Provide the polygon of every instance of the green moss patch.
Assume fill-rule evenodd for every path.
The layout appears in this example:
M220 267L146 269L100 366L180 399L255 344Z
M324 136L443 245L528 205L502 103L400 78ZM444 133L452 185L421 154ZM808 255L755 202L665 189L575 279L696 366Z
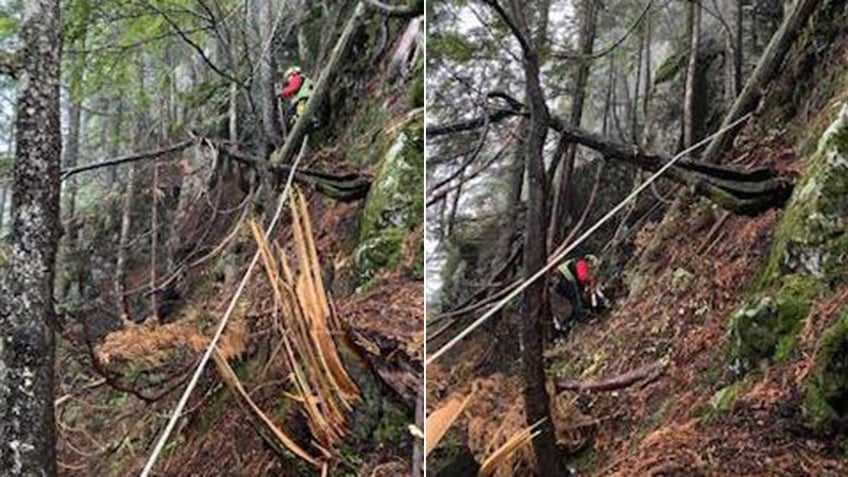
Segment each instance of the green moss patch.
M359 240L354 252L357 274L357 287L366 284L381 270L397 266L403 250L406 235L421 227L424 212L423 193L424 169L423 142L423 121L416 119L401 127L384 153L360 218L359 229ZM423 264L423 252L420 258Z
M775 233L775 240L766 266L759 282L761 289L775 282L785 273L802 272L822 280L832 286L842 281L848 243L848 201L844 200L848 192L848 104L846 104L822 137L816 151L809 160L807 170L796 186L785 213Z
M763 293L750 301L732 315L730 324L731 346L730 350L734 368L738 371L747 371L763 359L785 360L791 353L796 335L803 325L803 321L816 298L824 289L817 280L806 275L795 274L784 277L783 284L777 291Z
M832 431L840 421L844 421L848 408L848 310L845 310L837 323L825 331L821 340L821 346L817 354L813 369L809 376L805 385L805 397L803 405L804 414L811 428L820 433L826 433Z
M848 189L848 104L846 104L820 139L817 149L809 159L806 171L795 187L785 212L776 230L772 247L765 266L753 289L754 297L732 315L730 322L731 351L734 367L739 371L745 371L763 359L785 360L791 356L797 333L816 298L822 293L844 282L844 272L848 255Z

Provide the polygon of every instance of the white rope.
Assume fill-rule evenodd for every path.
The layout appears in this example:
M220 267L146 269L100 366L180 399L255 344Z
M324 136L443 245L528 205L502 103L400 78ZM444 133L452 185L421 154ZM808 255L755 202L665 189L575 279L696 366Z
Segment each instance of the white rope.
M240 297L243 292L260 257L260 251L257 250L226 310L218 326L189 383L183 393L156 445L140 475L144 477L148 477L152 469L182 413L193 390L197 384L202 373L222 335ZM270 236L282 213L297 167L305 152L309 136L305 136L299 153L289 172L283 191L279 197L277 209L265 232L266 241Z
M547 264L522 283L479 318L438 350L427 358L424 366L429 365L444 354L507 304L514 298L551 269L557 265L573 250L590 236L678 161L693 151L705 145L714 137L736 126L751 117L752 113L749 113L673 157L642 184L597 222L567 247L550 259Z

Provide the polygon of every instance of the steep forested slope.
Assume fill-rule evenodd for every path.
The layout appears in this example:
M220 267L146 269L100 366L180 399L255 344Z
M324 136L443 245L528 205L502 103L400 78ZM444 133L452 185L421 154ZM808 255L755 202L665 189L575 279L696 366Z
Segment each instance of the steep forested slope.
M16 428L57 451L34 459L64 475L138 475L160 442L164 445L149 475L395 475L422 467L413 456L420 441L410 431L422 378L423 274L423 3L390 6L366 2L73 1L61 4L64 29L32 15L37 0L3 7L3 39L15 46L35 24L62 36L62 139L57 126L50 139L65 142L61 175L57 158L46 171L47 185L26 181L18 159L9 209L14 222L0 227L14 248L32 218L21 187L57 197L61 180L61 211L62 228L58 257L47 249L50 276L55 272L55 325L44 314L30 324L55 336L55 387L44 386L39 412L55 417L56 438L33 426ZM302 115L292 120L280 96L284 71L297 64L316 86ZM223 318L229 318L208 364L195 384L191 379ZM28 124L18 124L9 143L27 150ZM43 349L28 349L34 361L54 354L51 340ZM192 389L181 413L174 414L185 389ZM26 464L13 475L35 475L36 468ZM166 441L163 433L172 414L176 425ZM27 76L18 76L2 86L8 91ZM13 283L17 276L4 269L4 279ZM17 37L19 19L24 18L24 33ZM49 293L52 282L34 288ZM3 337L15 335L3 324Z
M573 324L569 332L545 343L544 366L555 440L570 471L587 475L845 475L844 382L845 320L848 297L845 287L845 187L848 176L845 135L848 112L846 2L819 2L775 76L767 83L753 118L719 161L751 170L767 166L795 185L786 205L747 216L725 212L719 202L697 197L693 190L662 186L627 210L618 230L601 230L577 251L599 253L603 262L599 275L613 299L610 309ZM517 322L527 319L528 309L511 302L501 313L428 368L428 404L435 410L457 396L471 396L468 406L430 458L431 468L449 475L473 475L477 464L529 423L522 396L524 351L515 349ZM502 217L477 216L473 223L456 222L455 232L444 237L448 244L441 303L449 305L436 322L444 323L455 310L461 327L463 308L477 303L485 311L485 294L464 286L465 280L508 276L486 258L502 232ZM579 211L587 202L605 213L603 188L620 182L602 178L598 194L589 191L597 171L575 172ZM539 466L533 447L525 445L498 469L499 475L532 474ZM681 130L654 125L650 137L675 139ZM439 327L436 347L451 333Z

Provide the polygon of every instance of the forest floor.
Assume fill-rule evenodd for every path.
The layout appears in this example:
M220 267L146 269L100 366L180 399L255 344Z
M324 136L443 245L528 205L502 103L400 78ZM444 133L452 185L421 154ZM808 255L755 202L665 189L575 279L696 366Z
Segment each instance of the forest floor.
M656 362L664 369L661 374L614 391L563 391L551 399L558 442L571 454L570 463L579 475L675 475L698 476L741 475L846 475L848 469L841 435L821 439L808 430L801 412L802 381L811 365L822 331L832 324L848 299L848 287L843 287L816 302L788 359L739 378L731 368L727 327L731 314L742 305L767 256L780 211L772 210L753 218L731 215L714 229L722 213L701 201L687 208L673 221L674 234L661 243L647 270L635 270L635 259L627 272L640 275L641 289L615 299L610 311L575 325L568 336L549 346L545 357L549 375L578 381L616 376ZM525 426L519 362L516 357L486 351L514 339L504 322L477 336L446 361L428 366L428 408L437 408L447 397L475 392L472 401L436 457L448 459L465 444L478 461ZM792 148L774 138L736 152L741 164L767 166L795 175L801 166ZM635 239L636 251L644 250L656 230L656 223L642 227ZM514 469L521 469L534 459L529 446L517 453Z
M85 340L89 330L68 326L60 346L60 382L80 390L62 397L56 415L60 434L59 459L61 476L136 475L141 469L156 438L232 296L236 283L223 278L227 259L240 271L257 249L244 222L235 240L236 245L186 273L180 286L185 292L172 315L159 325L141 324L106 333L89 352ZM315 243L328 291L343 284L334 305L346 335L336 339L349 370L362 389L363 404L354 410L350 432L339 448L339 475L395 475L409 467L412 448L408 427L412 410L393 387L419 389L422 357L423 299L422 283L405 272L415 258L416 243L409 242L399 266L379 273L361 292L342 282L340 270L350 266L350 244L356 242L359 207L307 193ZM315 470L293 456L282 459L270 449L212 368L205 373L187 405L185 417L166 448L158 467L162 475L178 476L253 475L315 475ZM279 426L307 447L310 434L304 416L295 410L291 376L281 344L274 313L273 292L263 271L256 269L218 348L228 358L249 395ZM189 236L209 227L203 241L210 250L239 226L241 211L250 204L232 182L222 181L223 194L209 193L210 197L226 197L221 203L198 199L182 228ZM318 153L308 166L331 172L342 167L336 152ZM396 350L395 354L367 361L361 357L370 340L379 341L382 347L374 352ZM90 370L94 355L115 379L118 390ZM284 247L293 237L286 217L271 240ZM398 355L418 360L419 369L414 369ZM144 272L137 272L139 284L144 282ZM226 215L215 214L213 210L227 210Z

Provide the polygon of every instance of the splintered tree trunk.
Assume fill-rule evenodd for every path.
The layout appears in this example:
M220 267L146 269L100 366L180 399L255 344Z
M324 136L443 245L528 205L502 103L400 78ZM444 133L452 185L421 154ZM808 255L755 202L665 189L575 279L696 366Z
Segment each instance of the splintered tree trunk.
M524 14L524 4L519 0L511 0L512 15L520 35L524 37L528 46L523 52L523 64L530 115L530 122L526 144L526 165L529 183L529 201L525 224L525 242L523 248L523 266L527 275L545 266L547 254L546 237L547 225L546 178L543 152L548 126L548 112L540 82L538 50L534 48ZM525 315L521 322L519 337L525 386L523 393L527 423L532 424L544 419L540 428L541 434L533 440L540 475L550 476L563 475L560 463L549 407L549 398L546 390L543 363L543 327L548 321L549 310L546 288L546 280L537 280L524 291L522 309Z
M8 261L0 274L0 467L4 476L53 476L57 474L54 406L55 316L53 293L55 264L59 235L61 137L60 124L60 58L62 31L59 0L26 0L20 33L23 48L19 73L16 130L17 135L13 177L12 231L8 241Z
M820 2L816 0L796 0L793 9L787 13L782 24L772 38L754 70L736 99L731 109L724 119L720 129L729 125L756 108L765 86L773 78L795 40ZM727 146L731 144L738 133L739 128L735 128L722 134L717 135L708 146L702 157L705 162L714 162Z

